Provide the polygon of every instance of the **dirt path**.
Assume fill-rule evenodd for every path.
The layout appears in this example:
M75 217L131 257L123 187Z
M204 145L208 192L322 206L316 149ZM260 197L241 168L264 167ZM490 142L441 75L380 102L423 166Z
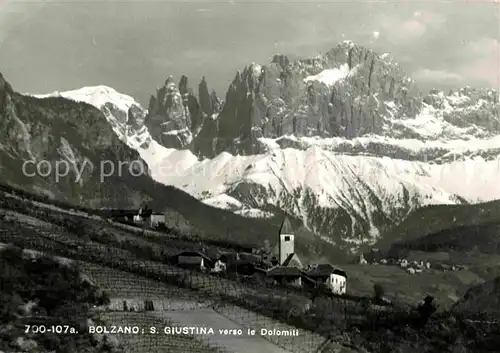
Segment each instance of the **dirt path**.
M219 314L209 307L204 309L182 311L170 311L156 312L152 315L157 315L161 317L166 317L180 326L213 328L215 334L211 335L204 335L205 339L216 346L223 347L230 351L237 353L291 353L277 346L260 336L258 333L254 336L248 335L247 329L240 325ZM219 329L223 330L226 329L241 330L243 334L241 336L237 335L220 334Z

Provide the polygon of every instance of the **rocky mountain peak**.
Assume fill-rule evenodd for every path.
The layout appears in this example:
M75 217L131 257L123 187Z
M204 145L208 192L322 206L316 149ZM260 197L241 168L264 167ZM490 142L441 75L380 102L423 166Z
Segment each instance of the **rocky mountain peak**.
M256 138L263 137L276 138L284 135L355 138L368 133L382 133L383 119L388 115L396 119L415 117L422 107L421 94L415 84L387 54L379 55L368 49L346 40L324 54L310 59L291 60L285 55L275 54L270 64L262 66L254 64L237 73L227 92L225 104L219 116L220 133L217 138L225 143L219 143L219 151L226 150L238 153L254 153L260 151ZM390 111L386 103L397 108Z
M140 107L134 104L130 106L127 116L128 116L127 125L137 130L144 126L147 113Z
M176 84L172 75L169 75L165 81L164 87L169 87L173 85L175 88L176 86Z
M281 68L285 69L290 63L290 59L286 56L282 54L275 54L272 59L271 63L278 64Z
M493 91L464 88L446 95L435 90L425 96L389 53L379 53L350 41L343 41L323 54L307 59L294 59L282 54L275 54L270 63L263 65L253 63L237 71L225 94L224 103L210 89L204 76L199 84L197 94L193 93L186 76L182 76L177 86L171 76L151 100L146 124L158 142L169 148L188 148L200 157L213 157L224 151L234 154L246 155L265 152L270 146L262 142L264 138L285 141L312 137L317 138L337 138L353 141L371 134L390 139L453 138L467 132L473 136L484 137L488 135L488 128L498 129L498 94ZM439 128L422 134L416 131L422 123L420 116L425 120L431 119ZM479 108L481 118L476 116Z
M190 143L191 137L191 118L190 113L185 104L185 100L172 76L169 76L166 80L164 85L157 90L156 96L151 97L148 109L148 113L145 119L145 123L151 134L154 139L165 145L169 145L176 148L181 148ZM183 79L181 79L181 87L183 87Z
M424 103L433 109L439 111L440 117L445 121L457 126L467 126L472 125L481 130L484 136L494 136L500 133L500 113L499 96L497 91L493 89L485 89L466 87L456 90L452 90L447 94L436 89L431 90L423 99Z
M193 88L189 86L188 76L183 75L177 85L173 77L169 76L162 87L158 88L156 95L150 98L149 107L145 120L145 124L154 139L166 147L171 148L189 148L193 150L200 149L199 145L202 144L201 137L194 141L198 136L206 136L202 138L209 138L213 133L211 125L222 104L214 90L210 91L205 77L203 77L198 85L198 89L197 96L194 92Z

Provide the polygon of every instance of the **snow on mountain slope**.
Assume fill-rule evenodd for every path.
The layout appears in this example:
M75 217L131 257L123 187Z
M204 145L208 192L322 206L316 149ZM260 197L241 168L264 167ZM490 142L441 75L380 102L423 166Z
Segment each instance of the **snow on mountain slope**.
M272 208L282 210L300 219L312 230L322 234L328 229L336 229L335 220L342 219L349 229L343 229L344 236L340 239L347 243L374 241L379 234L382 220L394 222L416 207L431 204L451 204L460 203L460 197L472 202L500 198L500 188L494 183L500 173L500 159L490 161L470 160L440 165L383 158L341 155L312 147L305 151L290 149L277 150L270 154L247 156L233 156L225 152L212 160L206 160L196 164L182 175L165 176L161 182L177 185L186 191L211 204L234 209L256 208L266 210ZM225 200L218 203L213 200Z
M173 185L214 206L225 208L250 217L266 217L275 212L285 212L301 220L308 229L347 249L355 249L360 243L373 243L386 228L404 218L406 214L417 207L429 204L456 204L464 201L473 202L500 199L500 186L497 181L500 171L500 136L488 135L479 128L471 132L470 124L463 128L448 121L454 117L444 116L452 108L439 109L426 103L420 113L413 119L393 119L390 113L385 117L385 127L394 133L388 136L371 134L351 139L336 137L327 138L286 135L275 138L259 138L260 143L265 146L263 153L244 156L222 152L214 158L200 160L188 149L181 150L164 147L152 138L142 121L146 111L133 99L104 86L98 86L54 94L94 105L103 111L116 134L131 147L137 150L148 165L154 179L165 184ZM450 100L441 94L436 94L437 99L454 102L456 110L463 111L460 99ZM405 136L416 136L412 138L398 136L398 131L405 131ZM389 104L389 112L398 108Z
M38 98L42 98L58 96L70 99L79 102L84 102L94 106L100 108L107 103L111 103L117 106L121 111L127 111L133 105L140 105L131 97L120 93L110 87L102 85L97 86L92 86L84 87L79 89L61 92L58 91L50 94L42 94L32 95Z
M411 136L422 139L429 140L432 144L441 141L439 140L452 141L458 139L471 139L475 140L489 136L488 132L484 129L482 129L475 125L459 126L453 124L443 118L444 111L424 103L423 109L420 112L414 119L392 119L392 106L389 106L389 115L384 122L384 131L390 131L392 135L396 137ZM463 111L459 107L456 112ZM450 107L448 113L453 112Z
M307 76L304 80L304 82L317 81L323 83L327 85L332 85L337 82L348 76L350 72L349 66L347 64L344 64L339 67L340 68L326 69L322 71L316 75Z
M142 159L151 167L150 172L152 177L156 180L161 180L163 175L170 175L173 173L182 174L184 169L187 169L198 161L196 157L188 151L165 148L153 140L149 132L145 126L141 126L135 130L131 127L136 122L130 121L137 118L137 111L144 116L145 110L132 97L122 94L112 88L102 85L97 86L91 86L69 91L61 92L56 92L49 94L31 94L33 97L42 98L58 96L79 102L83 102L95 106L103 112L117 136L129 146L139 152Z

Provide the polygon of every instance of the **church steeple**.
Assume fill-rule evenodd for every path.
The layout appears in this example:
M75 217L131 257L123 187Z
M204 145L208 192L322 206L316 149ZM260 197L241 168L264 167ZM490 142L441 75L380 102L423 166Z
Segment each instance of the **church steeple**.
M280 235L282 234L293 235L294 233L294 231L290 221L288 217L285 217L285 218L281 225L279 233Z
M280 228L279 235L279 265L286 266L293 256L295 251L294 248L294 232L290 221L287 216L283 222Z

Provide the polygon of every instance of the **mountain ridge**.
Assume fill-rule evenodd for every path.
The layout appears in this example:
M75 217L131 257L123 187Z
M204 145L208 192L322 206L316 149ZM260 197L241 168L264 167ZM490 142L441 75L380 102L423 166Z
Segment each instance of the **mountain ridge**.
M252 64L237 72L227 91L223 105L217 97L218 108L213 110L207 97L208 87L204 79L199 87L199 103L189 86L187 76L182 76L177 88L171 76L153 99L156 105L149 107L148 112L167 125L174 121L184 121L183 128L188 130L191 124L201 131L188 142L180 145L201 157L213 157L222 151L227 151L233 154L254 154L264 151L260 140L293 135L298 138L316 136L323 138L341 137L349 139L376 134L387 137L430 140L466 137L492 137L488 130L500 131L500 122L498 118L498 95L495 90L463 88L448 95L435 90L426 95L419 91L415 81L408 77L389 54L379 54L346 40L323 55L308 59L291 60L282 55L275 55L269 65ZM475 112L482 108L482 119L475 119ZM425 123L433 125L427 131L421 128ZM165 147L180 147L164 142ZM176 133L166 129L163 133ZM453 117L459 113L459 120ZM159 128L147 126L152 130Z
M414 81L405 75L389 54L378 54L345 41L322 57L293 61L282 55L275 56L269 67L253 64L238 72L223 101L210 91L205 80L200 83L197 97L189 87L187 77L183 76L177 86L170 76L151 101L149 109L143 109L131 96L115 104L119 93L111 98L92 101L91 96L78 92L57 93L71 99L87 101L103 111L118 138L138 152L149 167L153 179L167 185L173 185L208 204L250 217L268 217L283 212L301 221L306 228L324 241L348 249L377 242L380 236L414 210L425 205L474 203L500 198L500 189L492 188L500 171L500 135L497 130L498 97L495 91L465 88L446 96L443 92L432 91L426 96L419 92ZM350 112L355 104L363 106L377 99L378 103L368 126L375 121L373 132L356 136L345 131L362 126ZM287 123L299 116L310 127L309 117L317 122L334 121L347 135L330 136L334 130L324 129L326 134L313 136ZM243 140L258 129L263 103L268 117L267 133L257 134L250 144ZM99 86L93 90L110 93L109 89ZM316 105L319 96L329 99ZM293 135L283 134L287 125ZM281 113L275 108L285 102ZM277 85L279 80L291 83Z
M101 110L88 103L63 97L64 93L40 98L16 93L6 81L1 87L10 87L0 92L4 103L4 109L0 110L1 141L0 146L0 179L3 185L9 186L65 203L94 208L138 208L146 205L159 212L163 212L186 223L192 236L207 237L222 241L231 235L234 241L259 243L279 230L281 218L263 219L249 219L237 214L205 204L180 189L159 183L150 177L150 171L140 153L121 141L109 119L113 106L108 102L104 102ZM59 180L55 180L55 173L27 175L23 170L23 163L46 161L53 169L58 162L73 166L66 175L60 175ZM111 161L118 167L122 162L126 166L121 173L110 173L101 166L101 161ZM76 171L76 167L83 171L80 182L75 182ZM125 168L132 164L136 164L141 173ZM138 141L135 146L138 150L143 142ZM101 181L100 175L109 175ZM94 96L82 95L86 99ZM83 169L84 161L89 163ZM134 113L133 107L129 112Z

